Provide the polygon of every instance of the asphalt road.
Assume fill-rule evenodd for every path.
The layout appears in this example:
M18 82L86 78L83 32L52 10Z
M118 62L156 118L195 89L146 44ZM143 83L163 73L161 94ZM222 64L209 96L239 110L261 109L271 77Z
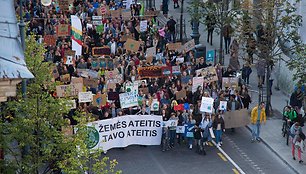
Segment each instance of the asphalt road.
M227 157L221 153L215 146L206 147L207 155L203 156L196 153L195 149L189 150L186 145L177 146L169 151L163 152L161 151L159 146L149 146L145 147L137 146L128 146L125 150L115 149L109 150L107 154L111 159L116 159L119 163L116 168L122 170L124 174L191 174L206 173L227 174L234 173L236 174L240 173ZM223 144L222 149L242 170L245 174L262 174L266 173L269 174L287 174L294 173L287 166L262 143L250 143L250 132L245 128L238 128L234 133L227 131L223 137Z

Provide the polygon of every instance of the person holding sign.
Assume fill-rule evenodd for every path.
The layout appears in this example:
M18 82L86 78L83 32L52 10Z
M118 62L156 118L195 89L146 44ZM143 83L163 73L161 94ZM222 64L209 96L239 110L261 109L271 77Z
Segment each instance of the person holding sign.
M162 141L161 141L162 143L161 144L163 153L165 150L169 150L169 145L170 147L169 140L169 130L168 126L164 125L163 124L162 133ZM162 116L163 122L167 122L169 118L165 109L163 109L161 114Z
M185 126L187 128L185 129L187 140L188 138L189 149L191 150L193 145L194 133L195 120L192 117L192 115L190 115L189 114L188 119Z
M171 124L170 126L169 124L169 128L170 144L170 148L174 148L175 143L176 131L177 123L178 119L175 113L171 113L170 119L169 120ZM176 125L175 123L176 121Z

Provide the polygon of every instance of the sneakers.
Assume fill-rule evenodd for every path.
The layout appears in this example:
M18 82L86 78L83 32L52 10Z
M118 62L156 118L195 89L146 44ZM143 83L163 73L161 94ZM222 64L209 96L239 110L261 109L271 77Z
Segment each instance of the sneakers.
M261 142L261 140L259 138L255 139L259 142Z
M221 146L220 141L217 145L217 147L220 147Z
M295 156L294 158L293 156L293 160L296 160Z
M189 147L190 151L192 148L192 144L190 144Z
M256 141L253 139L251 139L251 142L254 143Z
M301 159L299 162L300 164L304 162L302 161Z
M220 142L220 146L224 145L223 144L221 140Z

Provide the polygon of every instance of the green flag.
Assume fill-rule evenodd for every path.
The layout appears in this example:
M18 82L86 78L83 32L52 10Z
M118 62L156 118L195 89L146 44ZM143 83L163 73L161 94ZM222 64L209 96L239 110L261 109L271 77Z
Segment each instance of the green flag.
M144 16L145 11L144 4L142 1L141 4L140 16Z
M101 25L96 26L96 29L97 33L101 34L102 33L104 32L104 25L103 24Z

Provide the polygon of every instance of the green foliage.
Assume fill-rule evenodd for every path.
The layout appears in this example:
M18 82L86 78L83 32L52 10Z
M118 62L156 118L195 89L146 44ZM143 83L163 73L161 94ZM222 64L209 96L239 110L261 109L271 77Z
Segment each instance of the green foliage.
M293 57L291 60L287 62L287 64L290 70L292 70L296 73L293 74L293 80L298 82L299 85L305 85L306 83L306 56L305 58L306 52L306 45L303 45Z
M50 93L55 88L55 82L52 82L52 65L47 62L43 62L43 55L45 51L43 45L39 44L35 41L35 36L31 35L26 41L26 48L25 55L28 68L34 74L35 78L30 80L27 86L27 98L21 98L21 94L20 90L15 100L8 101L1 109L3 118L0 121L0 148L3 149L6 156L5 160L0 161L0 173L21 173L25 174L42 173L51 173L59 169L67 173L83 173L91 171L102 171L96 173L120 173L115 171L115 165L118 163L114 160L110 161L107 157L101 158L101 150L92 152L87 149L85 141L87 135L87 131L80 131L76 134L66 134L63 130L72 130L68 120L63 117L70 111L67 105L67 99L54 98ZM75 128L79 130L85 130L86 122L91 117L78 113L76 118L79 123Z

